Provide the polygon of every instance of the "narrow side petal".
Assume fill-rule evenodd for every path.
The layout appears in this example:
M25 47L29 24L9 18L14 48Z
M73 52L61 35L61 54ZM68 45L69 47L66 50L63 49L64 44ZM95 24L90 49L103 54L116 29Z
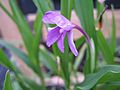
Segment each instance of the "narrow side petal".
M54 29L49 31L47 37L47 46L49 47L57 41L61 35L59 31L60 29L60 27L55 27Z
M74 32L70 31L68 33L68 43L71 50L76 57L78 54L78 52L74 43L73 38L73 33Z
M58 40L57 45L61 52L64 53L64 37L65 39L66 32L63 32L63 33L59 39Z

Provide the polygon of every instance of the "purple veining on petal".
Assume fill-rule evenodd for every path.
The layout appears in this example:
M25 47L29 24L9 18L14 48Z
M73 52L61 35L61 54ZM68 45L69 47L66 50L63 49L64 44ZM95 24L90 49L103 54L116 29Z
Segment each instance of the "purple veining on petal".
M66 33L67 32L63 32L63 33L59 39L58 38L57 45L58 47L63 54L64 52L64 40Z
M76 57L78 54L78 52L75 46L73 39L73 33L74 32L70 31L68 33L68 43L71 50L74 54Z
M49 31L47 37L47 46L49 47L56 42L61 35L61 33L59 33L60 27L55 27L54 29Z

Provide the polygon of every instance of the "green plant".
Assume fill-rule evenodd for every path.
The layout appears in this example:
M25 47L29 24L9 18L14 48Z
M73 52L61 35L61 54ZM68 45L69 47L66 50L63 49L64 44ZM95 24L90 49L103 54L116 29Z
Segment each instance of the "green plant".
M16 86L19 86L19 90L46 90L46 87L45 78L51 78L51 74L53 74L60 77L64 80L66 90L70 90L72 85L72 82L70 78L73 73L75 78L76 76L78 71L77 70L79 66L78 64L82 61L85 60L85 64L83 67L83 73L85 76L85 80L81 83L76 83L72 86L74 86L74 90L98 90L101 88L105 90L115 90L119 88L120 88L120 65L115 62L114 54L116 49L116 27L113 6L112 9L112 27L110 39L110 42L107 42L107 41L102 33L101 28L97 30L96 28L99 22L100 17L104 16L102 15L101 14L105 7L104 5L98 2L97 2L99 6L97 9L98 13L98 18L94 20L93 9L93 4L92 0L61 0L61 9L60 11L63 16L70 20L72 9L74 9L80 20L82 26L85 31L89 36L91 39L93 46L93 48L89 47L88 43L84 43L85 39L85 37L83 36L77 40L75 41L77 49L79 49L79 53L78 57L74 57L72 53L69 50L68 44L67 41L68 38L66 36L64 41L65 50L64 54L59 51L56 42L52 47L52 52L48 50L43 46L39 47L40 43L40 41L42 38L42 28L43 24L42 22L42 18L46 11L49 11L54 9L51 0L33 0L33 1L37 8L36 18L33 25L35 34L32 33L27 21L22 13L19 8L17 4L16 0L9 0L9 4L11 8L12 12L12 13L9 12L4 5L0 2L0 6L3 11L12 19L17 26L24 43L25 48L27 52L27 53L24 52L7 42L1 39L0 44L2 45L8 49L14 54L22 60L38 77L41 81L41 83L38 83L34 80L32 80L23 74L19 68L5 55L4 51L0 49L0 63L10 69L13 74L13 78L16 78L13 82L17 83ZM10 72L7 72L4 86L4 90L15 90L15 86L14 88L12 88L13 84L9 83L13 81L10 79ZM43 66L47 67L50 71L50 73L47 73L42 70L41 66ZM100 61L98 57L100 52L101 52L103 56L102 61ZM86 58L84 60L83 57L84 54L86 54ZM110 86L114 88L109 88ZM49 25L47 26L51 26L53 25ZM82 46L80 49L78 48Z

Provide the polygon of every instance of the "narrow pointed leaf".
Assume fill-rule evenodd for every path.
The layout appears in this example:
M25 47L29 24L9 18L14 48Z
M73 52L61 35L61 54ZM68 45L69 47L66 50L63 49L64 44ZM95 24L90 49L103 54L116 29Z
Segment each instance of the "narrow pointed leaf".
M101 31L97 31L97 36L98 46L100 50L101 50L103 55L105 59L108 64L113 64L114 62L114 58L112 53L103 35Z
M22 60L27 64L25 65L29 65L27 66L32 67L32 65L27 55L23 52L17 48L12 45L8 43L3 40L0 40L0 44L5 47L11 51Z
M30 54L32 46L32 45L29 44L33 41L33 38L31 30L24 16L20 10L17 4L16 0L9 0L10 6L14 17L16 21L15 23L17 24L19 31L20 32L25 44L26 48Z
M76 88L78 88L75 90L89 90L96 85L99 81L101 79L106 75L109 73L115 74L114 75L115 77L116 74L120 74L120 66L118 65L110 65L106 66L102 68L97 72L92 74L90 74L85 77L85 81L79 85L78 84ZM107 78L112 79L110 77ZM119 77L119 79L120 79L120 78ZM104 79L104 81L105 81L105 80Z
M39 57L40 60L43 65L44 65L49 69L55 74L59 73L58 72L58 70L57 66L58 68L55 56L48 51L44 48L40 48Z
M41 11L43 13L49 10L50 10L50 8L48 2L46 2L43 0L33 0L34 3L38 9L38 11Z
M1 64L8 68L12 70L14 70L13 64L11 62L5 54L1 48L0 50L0 64Z
M75 10L80 20L81 24L83 28L87 33L90 37L94 37L95 31L94 21L93 12L93 0L74 0L74 4Z
M116 45L116 24L114 12L113 5L112 7L112 27L110 40L110 47L113 54L115 53Z
M33 42L33 46L32 51L34 52L32 52L35 57L37 57L37 61L38 59L38 55L39 49L40 41L42 37L42 24L43 26L42 21L42 14L43 13L39 12L38 11L34 24L35 38L35 40Z
M64 45L65 51L64 49L64 54L59 54L59 51L58 54L60 56L61 62L61 66L63 74L63 78L65 79L66 88L69 88L70 82L70 77L69 64L70 62L68 57L69 53L68 41L67 43L68 39L66 34L66 36L64 42L65 40ZM61 0L61 14L67 18L70 19L72 9L73 1L74 0ZM53 51L54 50L57 49L55 50L59 49L54 47Z
M85 37L83 35L81 38L75 41L76 47L77 49L81 47L80 46L84 43L85 39Z
M9 69L6 74L4 85L4 90L13 90L12 84L10 76Z

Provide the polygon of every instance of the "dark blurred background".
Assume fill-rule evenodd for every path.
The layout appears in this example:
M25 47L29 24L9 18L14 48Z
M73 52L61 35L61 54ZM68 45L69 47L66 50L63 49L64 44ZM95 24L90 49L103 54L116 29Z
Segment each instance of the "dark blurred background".
M33 3L32 0L18 0L18 3L24 14L35 13L37 9ZM109 10L110 9L110 5L113 4L115 8L115 9L119 9L120 7L120 0L106 0L105 3L105 4L109 6ZM58 10L60 9L60 0L52 0L52 1L54 4L55 9ZM94 3L94 7L96 7L96 0L93 0Z

